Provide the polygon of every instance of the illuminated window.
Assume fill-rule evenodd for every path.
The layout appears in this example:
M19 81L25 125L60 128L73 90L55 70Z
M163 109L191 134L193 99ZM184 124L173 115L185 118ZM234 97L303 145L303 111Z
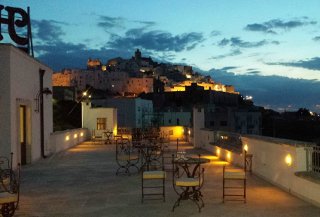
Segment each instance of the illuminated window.
M106 130L106 118L97 118L97 130Z

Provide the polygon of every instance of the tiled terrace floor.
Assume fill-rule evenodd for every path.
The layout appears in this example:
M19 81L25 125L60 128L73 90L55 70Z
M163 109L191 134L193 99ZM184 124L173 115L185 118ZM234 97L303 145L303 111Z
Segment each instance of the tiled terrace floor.
M24 216L81 217L101 217L105 216L116 217L158 217L175 216L179 217L194 216L240 217L244 216L249 217L320 217L320 209L289 194L277 188L253 175L248 177L247 203L239 202L230 202L222 203L222 165L210 163L205 165L205 183L203 191L205 206L199 214L196 205L189 201L183 201L180 206L173 213L171 209L177 197L173 190L171 180L167 180L166 187L167 196L165 204L161 201L147 201L142 205L140 201L141 191L141 180L140 175L124 176L116 176L115 147L111 145L93 145L89 141L34 164L23 167L22 172L22 177L20 207L15 216Z

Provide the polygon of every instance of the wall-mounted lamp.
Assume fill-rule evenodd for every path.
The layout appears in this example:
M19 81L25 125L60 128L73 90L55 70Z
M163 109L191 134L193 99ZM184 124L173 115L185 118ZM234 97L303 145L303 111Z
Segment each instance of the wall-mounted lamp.
M34 111L38 113L40 110L40 106L41 94L42 96L45 95L47 96L52 94L52 91L47 87L45 88L43 88L42 92L40 89L38 92L35 99L34 99L36 102L36 107Z
M229 152L227 152L227 161L230 161L231 159L231 153Z
M216 150L216 154L219 158L220 156L220 149L218 147Z
M248 152L248 145L246 143L243 147L243 150L246 152Z
M285 163L289 166L293 165L292 164L292 156L289 154L287 154L285 158Z

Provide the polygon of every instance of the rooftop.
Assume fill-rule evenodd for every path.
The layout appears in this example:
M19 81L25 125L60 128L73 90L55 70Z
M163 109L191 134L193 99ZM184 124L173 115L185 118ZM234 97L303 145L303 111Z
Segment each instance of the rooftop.
M117 168L115 157L115 145L98 145L87 141L79 145L33 164L22 167L21 195L19 208L15 216L61 216L94 216L110 216L114 217L127 216L137 216L141 217L148 216L158 217L169 216L222 216L271 217L320 216L320 209L276 187L254 175L248 175L247 187L247 203L239 202L231 202L222 203L222 164L207 152L199 149L187 149L187 154L201 153L213 160L209 163L204 165L205 171L205 182L202 191L205 205L200 214L195 204L190 201L183 201L172 213L171 209L178 196L173 190L171 177L167 176L166 187L166 202L150 200L141 204L141 174L134 174L130 176L116 176L115 172Z

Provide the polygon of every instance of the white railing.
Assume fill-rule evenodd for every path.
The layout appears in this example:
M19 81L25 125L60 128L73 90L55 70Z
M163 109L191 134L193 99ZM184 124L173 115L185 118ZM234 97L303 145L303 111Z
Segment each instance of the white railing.
M307 169L307 171L315 174L316 175L320 176L320 146L309 146L305 148L306 150Z

